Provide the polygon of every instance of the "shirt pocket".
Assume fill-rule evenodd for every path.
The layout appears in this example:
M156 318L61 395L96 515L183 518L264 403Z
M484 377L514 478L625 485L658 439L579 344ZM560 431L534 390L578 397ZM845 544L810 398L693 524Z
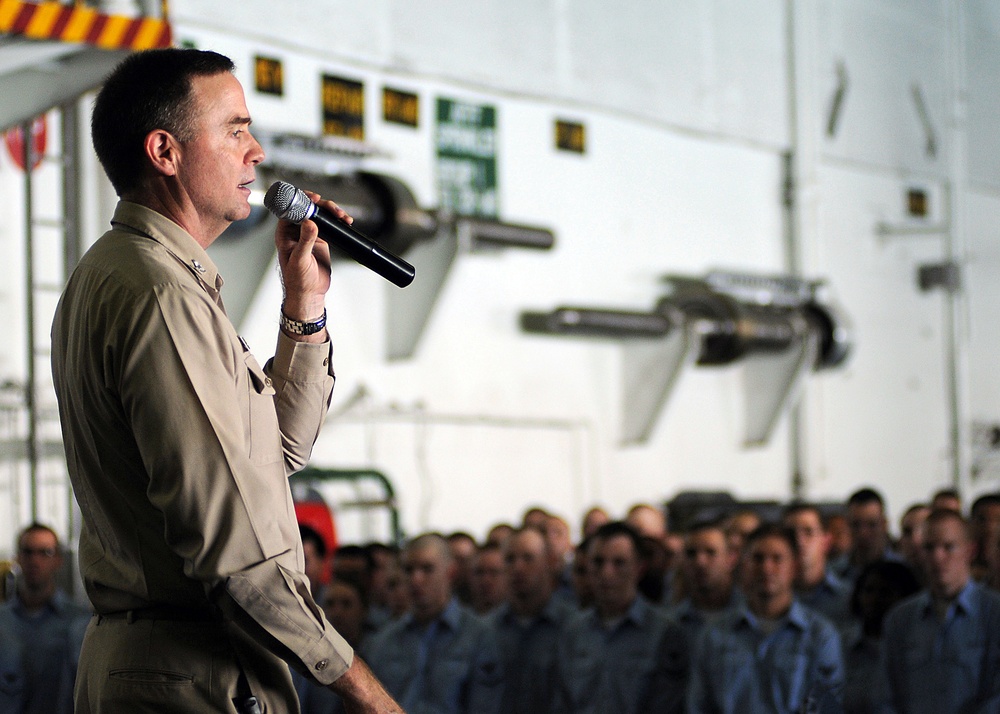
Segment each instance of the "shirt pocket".
M19 707L24 691L24 679L22 671L16 661L14 656L0 660L0 704L4 704L0 711L20 711ZM11 649L9 654L13 654L17 650ZM4 643L3 647L9 647L9 643Z
M572 649L565 664L566 675L564 684L571 699L571 707L582 707L589 703L592 703L600 684L602 659L601 654L597 648L578 645Z
M810 674L810 658L807 654L800 651L782 651L775 654L773 667L783 705L789 711L794 711L801 707L807 693L815 682L809 681Z
M247 374L247 385L246 389L247 403L244 411L245 431L247 438L247 450L251 463L260 465L278 462L282 459L281 438L274 403L275 391L271 381L252 354L248 350L244 355Z

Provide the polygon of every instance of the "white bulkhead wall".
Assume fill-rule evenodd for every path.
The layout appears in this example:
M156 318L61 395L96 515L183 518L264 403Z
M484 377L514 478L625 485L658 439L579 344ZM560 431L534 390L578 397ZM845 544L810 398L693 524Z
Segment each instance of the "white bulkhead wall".
M520 311L573 304L646 310L663 294L660 275L699 274L713 268L769 273L786 271L781 156L798 137L804 168L799 250L803 276L826 278L855 326L856 350L845 368L807 378L804 391L802 447L806 497L841 499L860 485L874 484L888 496L893 515L951 481L945 293L917 290L915 267L947 257L941 236L879 237L878 222L905 223L905 191L915 183L931 196L930 224L948 219L946 199L958 165L952 152L954 39L951 2L927 0L921 3L743 0L619 4L603 0L276 3L175 0L169 4L178 40L227 53L236 61L257 128L320 135L320 76L325 72L365 82L365 139L390 154L365 165L406 181L423 207L436 207L433 106L438 96L493 105L498 109L500 214L503 220L550 227L557 233L554 251L459 256L412 361L384 360L385 290L396 290L360 267L338 263L328 303L339 379L330 418L315 451L315 466L380 468L391 478L399 495L405 530L465 528L480 536L495 521L516 519L529 504L544 504L574 520L594 502L618 512L636 500L660 501L683 489L729 489L742 498L788 498L793 450L786 416L765 447L743 448L743 371L740 366L685 369L647 444L621 447L621 349L618 343L523 335L516 320ZM964 423L1000 423L1000 380L985 358L1000 345L1000 328L980 328L981 316L995 313L996 232L1000 159L987 119L1000 94L981 69L1000 60L995 12L982 0L964 4L979 23L962 35L961 58L970 60L967 159L974 181L961 176L969 267L966 286L968 339L961 358ZM243 331L260 357L273 346L280 289L272 275L259 290ZM419 93L421 116L416 130L383 123L380 113L381 88L387 85ZM253 92L253 59L258 53L284 62L285 97ZM582 156L554 150L551 134L556 117L585 123L588 151ZM826 131L833 95L845 72L847 85L834 133ZM797 125L789 109L793 85L800 87ZM927 125L936 131L937 154L926 154ZM972 490L997 486L988 470ZM790 25L801 46L790 49ZM789 78L791 57L800 76Z

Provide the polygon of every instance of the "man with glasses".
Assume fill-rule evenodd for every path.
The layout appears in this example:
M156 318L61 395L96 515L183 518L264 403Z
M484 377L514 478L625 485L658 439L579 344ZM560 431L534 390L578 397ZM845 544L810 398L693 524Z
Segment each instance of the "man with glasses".
M57 584L57 576L64 562L56 532L44 525L32 523L19 534L15 559L18 572L13 598L0 605L0 638L3 648L20 652L18 675L16 685L19 689L24 714L72 712L72 693L78 654L89 612L72 602Z

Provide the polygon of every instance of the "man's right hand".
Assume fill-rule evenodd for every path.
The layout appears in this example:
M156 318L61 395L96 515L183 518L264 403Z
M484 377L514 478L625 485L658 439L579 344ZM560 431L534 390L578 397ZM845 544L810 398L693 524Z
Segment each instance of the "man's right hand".
M352 664L344 674L328 686L342 698L347 714L405 714L404 710L389 694L361 658L355 654Z

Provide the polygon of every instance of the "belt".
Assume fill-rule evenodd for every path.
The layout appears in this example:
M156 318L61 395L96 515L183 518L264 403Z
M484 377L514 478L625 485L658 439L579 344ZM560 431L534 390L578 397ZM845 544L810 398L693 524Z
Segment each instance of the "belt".
M188 622L223 622L222 614L216 608L200 608L169 605L153 605L146 607L114 612L99 614L99 618L118 619L124 619L129 623L142 620L158 620Z

